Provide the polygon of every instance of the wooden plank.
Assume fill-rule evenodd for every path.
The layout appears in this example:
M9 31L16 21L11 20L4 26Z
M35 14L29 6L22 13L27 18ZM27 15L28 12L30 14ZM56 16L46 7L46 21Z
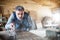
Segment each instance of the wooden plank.
M36 35L29 32L17 32L17 39L20 40L42 40L42 38Z

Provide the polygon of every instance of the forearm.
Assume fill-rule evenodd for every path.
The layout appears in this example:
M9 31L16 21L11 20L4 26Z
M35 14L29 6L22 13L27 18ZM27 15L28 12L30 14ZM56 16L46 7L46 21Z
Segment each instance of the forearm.
M14 18L13 15L12 13L8 20L6 25L5 26L6 29L8 29L13 21Z

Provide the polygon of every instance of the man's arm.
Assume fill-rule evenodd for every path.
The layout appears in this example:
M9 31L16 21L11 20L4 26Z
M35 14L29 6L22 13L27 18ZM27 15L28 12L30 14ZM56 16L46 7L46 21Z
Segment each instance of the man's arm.
M37 29L37 27L36 23L33 19L32 17L28 16L28 20L30 28L33 30Z
M11 26L10 25L12 22L14 18L14 16L15 15L11 14L8 20L6 26L5 24L5 29L7 29Z

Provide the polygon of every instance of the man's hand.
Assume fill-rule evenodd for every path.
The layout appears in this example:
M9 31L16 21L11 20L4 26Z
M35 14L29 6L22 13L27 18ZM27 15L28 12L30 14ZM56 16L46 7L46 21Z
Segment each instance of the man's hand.
M15 30L15 27L13 22L12 24L11 22L10 27L11 30Z

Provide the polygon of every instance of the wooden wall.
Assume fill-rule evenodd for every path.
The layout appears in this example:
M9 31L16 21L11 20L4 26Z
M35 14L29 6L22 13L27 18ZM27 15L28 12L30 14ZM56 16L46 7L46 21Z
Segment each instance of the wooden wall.
M14 12L14 8L18 5L20 5L24 6L25 10L30 11L30 14L34 20L35 19L38 23L42 18L42 17L47 15L48 16L52 15L51 14L51 9L59 7L58 6L58 4L52 1L53 2L49 1L46 1L42 0L44 1L34 0L3 0L5 1L0 1L2 3L0 5L4 8L2 9L4 12L3 11L4 15L4 16L9 17L9 16L12 12L13 10ZM50 3L49 4L49 2L50 2ZM45 11L45 9L46 9L46 10ZM48 10L48 11L47 12L47 10Z

